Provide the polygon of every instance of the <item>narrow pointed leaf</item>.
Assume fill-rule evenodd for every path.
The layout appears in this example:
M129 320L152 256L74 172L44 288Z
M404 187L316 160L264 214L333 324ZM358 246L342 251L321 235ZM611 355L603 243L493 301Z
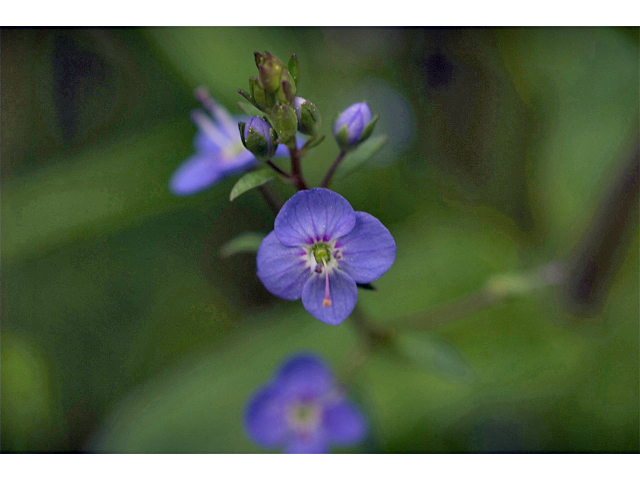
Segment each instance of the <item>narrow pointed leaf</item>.
M299 69L298 60L296 54L294 53L289 60L288 64L287 69L292 77L293 77L296 87L298 87Z
M380 135L372 137L360 145L354 150L348 153L347 156L336 173L336 177L341 177L355 170L363 165L367 161L373 157L387 142L389 138L385 135Z
M473 376L470 367L454 346L441 337L429 332L412 332L398 335L396 339L396 347L403 358L418 367L440 376L447 378L470 381Z
M304 146L305 149L308 149L313 148L317 146L326 138L326 134L321 135L323 136L318 137L314 137L308 140L306 144Z
M220 254L223 257L228 257L237 253L256 253L265 235L264 233L258 232L246 232L239 235L231 240L221 247Z
M242 176L236 183L232 189L230 195L230 202L244 193L252 189L260 186L272 180L277 177L277 174L273 171L269 169L261 169L259 170L251 171Z

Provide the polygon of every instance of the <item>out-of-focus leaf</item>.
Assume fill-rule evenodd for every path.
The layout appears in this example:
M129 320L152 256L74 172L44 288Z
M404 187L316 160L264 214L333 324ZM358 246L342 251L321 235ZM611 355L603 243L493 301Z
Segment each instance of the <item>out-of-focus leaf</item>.
M157 129L84 150L76 156L57 162L27 177L12 179L2 186L2 220L3 224L2 245L3 262L33 254L41 254L45 249L81 238L120 229L145 217L163 211L181 208L185 204L168 192L168 181L172 172L190 153L192 128L186 121L165 124ZM206 197L201 195L196 201L204 201Z
M252 189L256 188L272 180L278 176L272 169L265 168L247 173L240 178L233 187L230 194L230 201L232 201L241 195Z
M360 145L355 151L348 153L342 164L336 173L336 178L341 177L357 169L370 159L387 143L388 139L387 135L378 135L370 138Z
M453 345L441 337L429 332L412 332L399 334L396 338L396 347L405 359L415 365L432 373L449 378L453 377L457 379L469 381L473 377L471 368Z
M265 235L264 233L256 232L246 232L234 238L221 247L220 253L222 257L227 257L237 253L256 253Z
M62 447L55 442L61 442L65 432L60 431L60 425L53 426L57 420L56 403L51 389L52 381L44 358L33 344L12 334L3 331L1 356L2 362L2 412L3 416L2 435L3 451L12 451L17 452L49 450Z
M612 174L625 159L621 158L628 143L637 137L639 94L638 88L639 74L638 45L614 29L602 28L568 28L562 29L533 28L529 29L496 29L500 49L515 86L522 98L535 109L539 118L545 121L539 126L530 174L534 206L551 235L550 240L568 246L578 239ZM557 252L557 244L548 250Z

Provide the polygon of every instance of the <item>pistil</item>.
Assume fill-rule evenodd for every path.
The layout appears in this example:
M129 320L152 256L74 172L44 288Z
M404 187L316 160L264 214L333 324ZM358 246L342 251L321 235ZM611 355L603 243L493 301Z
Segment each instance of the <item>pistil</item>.
M329 278L329 274L326 262L323 258L324 271L325 275L325 296L323 300L323 307L327 307L331 306L332 302L330 298Z

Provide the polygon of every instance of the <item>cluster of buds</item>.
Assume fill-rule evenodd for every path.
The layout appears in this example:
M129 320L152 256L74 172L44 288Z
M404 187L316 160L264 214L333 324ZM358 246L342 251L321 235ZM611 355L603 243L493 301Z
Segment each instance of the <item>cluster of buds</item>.
M255 51L255 60L259 75L249 78L249 92L239 91L245 98L264 114L264 118L255 117L251 120L260 119L268 123L273 132L268 132L263 128L256 128L257 120L252 133L244 124L239 126L245 147L259 158L264 158L264 143L269 144L274 141L290 146L295 146L295 136L298 131L315 137L320 127L320 114L314 104L309 101L296 96L298 80L298 61L296 55L292 55L286 67L280 59L269 52L262 54ZM263 141L256 139L255 135L264 132ZM270 147L267 151L274 150Z

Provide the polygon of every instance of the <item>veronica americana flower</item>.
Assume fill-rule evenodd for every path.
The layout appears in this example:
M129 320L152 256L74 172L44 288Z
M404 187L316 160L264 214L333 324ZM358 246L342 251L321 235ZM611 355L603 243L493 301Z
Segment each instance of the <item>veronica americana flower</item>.
M170 179L169 188L174 195L181 196L188 196L199 192L213 185L228 176L248 170L258 164L258 160L246 149L242 143L238 126L238 120L247 120L243 117L232 117L225 109L215 102L204 88L200 87L195 91L195 95L205 109L192 112L192 121L199 127L194 139L194 145L196 153L190 157L178 168ZM286 149L281 145L276 155L286 155Z
M336 385L332 372L319 358L311 355L298 355L285 362L268 384L258 389L250 401L245 414L245 428L249 437L256 443L266 448L282 448L287 453L327 453L331 445L345 446L360 442L365 436L367 428L365 420L359 411Z
M285 203L275 219L274 230L263 239L257 254L257 275L269 292L288 301L302 298L304 308L316 318L327 324L338 325L348 317L354 309L358 297L357 283L366 284L378 279L389 269L395 260L396 246L392 236L379 220L366 212L355 212L349 202L337 193L324 188L299 191Z

